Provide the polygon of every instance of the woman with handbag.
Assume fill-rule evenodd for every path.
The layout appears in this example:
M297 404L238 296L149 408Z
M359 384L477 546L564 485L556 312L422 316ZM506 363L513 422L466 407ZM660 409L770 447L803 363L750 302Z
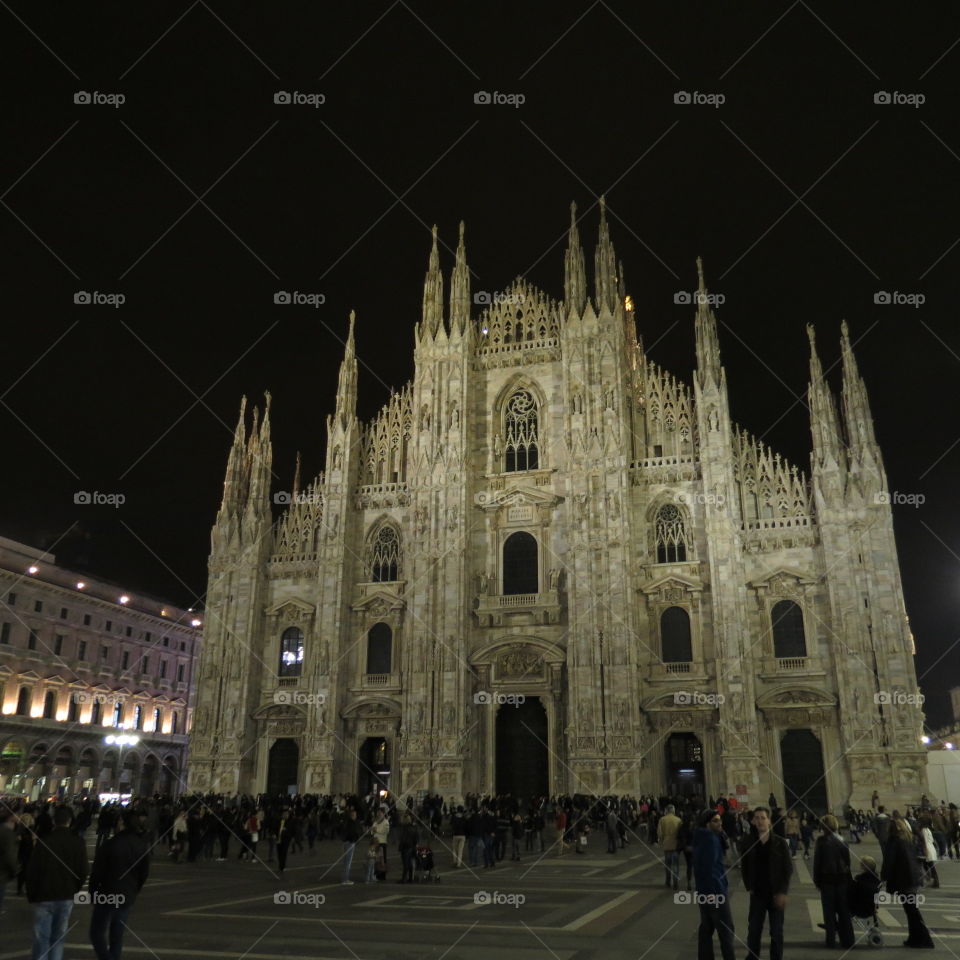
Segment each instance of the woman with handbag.
M933 948L934 944L917 905L917 892L922 882L922 871L914 850L914 835L909 825L904 819L895 819L892 824L885 847L881 875L887 886L887 890L903 908L908 924L908 938L903 945L914 948Z

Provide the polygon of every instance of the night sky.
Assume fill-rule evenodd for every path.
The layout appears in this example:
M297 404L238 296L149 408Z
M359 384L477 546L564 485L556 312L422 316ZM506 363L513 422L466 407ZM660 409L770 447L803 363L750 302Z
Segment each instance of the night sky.
M370 417L413 373L412 351L433 222L439 225L445 274L452 265L458 221L464 218L473 290L500 290L520 274L560 299L569 202L577 200L591 284L598 195L607 193L610 228L651 357L689 382L694 358L693 307L674 304L674 293L694 288L699 254L711 290L726 297L717 317L734 418L806 470L809 466L807 322L816 323L820 354L837 389L840 321L849 321L893 491L926 499L893 510L907 602L918 647L917 665L933 726L949 720L945 689L960 682L957 616L960 566L956 495L960 445L956 398L960 367L955 281L960 257L960 125L956 105L960 12L950 5L759 3L485 3L283 4L168 3L11 3L0 9L4 148L0 154L3 325L0 403L3 460L0 534L55 551L61 562L186 606L202 605L209 540L240 396L272 391L276 489L288 489L298 448L308 477L320 470L349 309L356 309L362 417ZM274 305L277 290L323 294L322 307ZM124 494L123 507L73 504L80 490ZM124 295L123 306L73 304L77 291ZM276 91L324 95L323 105L273 103ZM523 105L473 103L477 91L523 95ZM924 303L875 304L879 291L924 297ZM725 103L674 103L678 91L725 97ZM109 102L74 104L79 90Z

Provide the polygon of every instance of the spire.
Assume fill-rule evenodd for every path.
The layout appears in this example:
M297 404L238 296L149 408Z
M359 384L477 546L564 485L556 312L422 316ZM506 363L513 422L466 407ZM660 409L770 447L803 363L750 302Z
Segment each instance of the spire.
M720 356L716 319L709 302L709 297L705 282L702 259L697 257L698 287L696 298L697 308L695 323L696 341L697 374L702 388L710 382L719 387L723 375Z
M605 196L600 196L600 217L599 238L595 253L595 297L598 315L602 312L605 305L612 312L616 310L617 294L617 286L616 257L609 233L605 210Z
M568 241L565 258L564 300L568 311L573 308L578 316L582 315L586 298L586 286L584 256L579 237L576 219L576 203L572 202L570 206L570 224L568 232Z
M807 330L810 346L810 382L808 388L808 403L810 414L813 446L812 457L814 470L831 462L836 464L840 464L841 448L835 401L831 391L823 376L822 366L816 350L814 325L808 323Z
M450 297L450 307L449 311L451 334L464 334L469 324L470 312L470 283L467 265L464 239L465 227L464 221L460 221L459 228L459 243L457 248L455 265L451 276Z
M335 416L345 428L348 420L355 416L357 396L357 366L354 335L355 321L355 311L351 310L349 317L349 327L347 339L345 345L344 358L340 367L337 392Z
M262 535L261 523L269 525L271 516L269 500L272 471L272 447L270 433L270 412L271 396L269 391L265 391L263 421L257 429L257 408L254 409L254 425L251 431L249 451L249 469L250 473L249 492L246 505L245 534L252 541L257 541Z
M846 434L852 457L857 460L861 460L868 455L879 462L880 456L876 443L872 418L864 381L859 373L849 336L849 327L844 319L841 325L841 346L843 375L842 402Z
M295 469L292 487L292 502L296 503L300 491L301 473L301 455L299 451L297 451L295 465Z
M435 224L432 229L432 246L429 259L428 270L425 276L423 302L423 335L436 336L442 324L443 318L443 281L439 266L438 229Z
M235 429L233 442L228 457L224 485L224 492L220 512L222 516L237 509L242 503L245 496L246 451L245 418L247 399L245 395L241 399L239 418Z

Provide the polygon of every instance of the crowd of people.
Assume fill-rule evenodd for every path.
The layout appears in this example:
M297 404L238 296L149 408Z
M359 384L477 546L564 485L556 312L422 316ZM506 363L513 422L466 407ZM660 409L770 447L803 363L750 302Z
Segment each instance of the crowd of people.
M451 869L495 869L502 861L586 851L590 833L601 833L611 856L632 843L650 848L664 865L664 885L695 900L700 909L699 958L713 958L713 937L717 936L723 960L733 958L735 935L729 897L731 871L739 872L748 895L748 960L757 960L764 927L769 927L771 960L782 958L785 909L795 858L812 859L812 876L822 900L826 946L853 946L855 918L875 923L878 895L884 883L891 903L902 905L908 925L907 947L929 948L934 944L919 909L921 887L939 887L937 860L960 859L960 812L955 804L922 804L887 813L876 794L870 810L845 809L842 818L779 807L773 794L765 806L746 807L735 798L591 797L582 795L532 798L467 795L460 801L429 794L400 801L388 794L282 796L201 795L137 799L125 806L84 799L71 803L0 801L0 911L9 880L34 908L34 955L59 960L75 896L87 885L92 910L89 936L98 960L120 960L125 921L148 875L151 858L160 855L178 863L242 861L267 864L283 875L290 855L314 855L325 841L336 844L334 864L344 885L353 885L355 853L360 846L364 883L387 882L391 837L400 862L399 883L436 877L433 846L449 851ZM850 853L868 832L876 836L883 860ZM94 864L88 864L86 834L95 829Z

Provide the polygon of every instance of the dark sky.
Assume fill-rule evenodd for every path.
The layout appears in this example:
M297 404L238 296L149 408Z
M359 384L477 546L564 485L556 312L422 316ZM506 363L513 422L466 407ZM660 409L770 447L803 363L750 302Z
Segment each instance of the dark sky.
M960 13L954 5L760 3L426 4L417 0L378 4L73 3L12 3L0 11L4 149L0 153L0 267L5 313L0 414L4 458L0 531L121 583L190 606L203 594L209 538L240 395L273 392L277 487L287 489L297 448L310 475L322 468L325 416L331 411L348 310L356 308L362 415L369 416L412 374L413 325L418 320L431 223L439 223L448 272L459 219L465 219L473 290L499 290L518 274L562 297L564 233L571 199L585 212L606 191L612 232L644 339L656 361L689 381L693 358L692 309L674 304L674 293L694 286L696 255L704 257L710 288L726 297L718 319L735 418L806 469L809 461L806 322L815 322L825 366L837 361L840 320L850 323L893 490L926 497L922 506L897 506L894 514L906 593L931 720L947 720L945 689L960 681L956 626L960 564L956 496L960 351L954 280L960 260L960 124L955 103ZM273 305L277 289L324 294L322 308ZM123 507L74 505L77 490L124 494ZM73 304L76 291L124 294L122 307ZM323 106L274 104L280 90L325 95ZM523 106L474 104L479 90L524 95ZM878 290L923 295L922 306L874 304ZM123 106L73 103L76 91L124 95ZM677 91L724 95L722 106L673 103ZM925 103L874 103L877 91L924 95ZM580 225L591 262L596 209Z

